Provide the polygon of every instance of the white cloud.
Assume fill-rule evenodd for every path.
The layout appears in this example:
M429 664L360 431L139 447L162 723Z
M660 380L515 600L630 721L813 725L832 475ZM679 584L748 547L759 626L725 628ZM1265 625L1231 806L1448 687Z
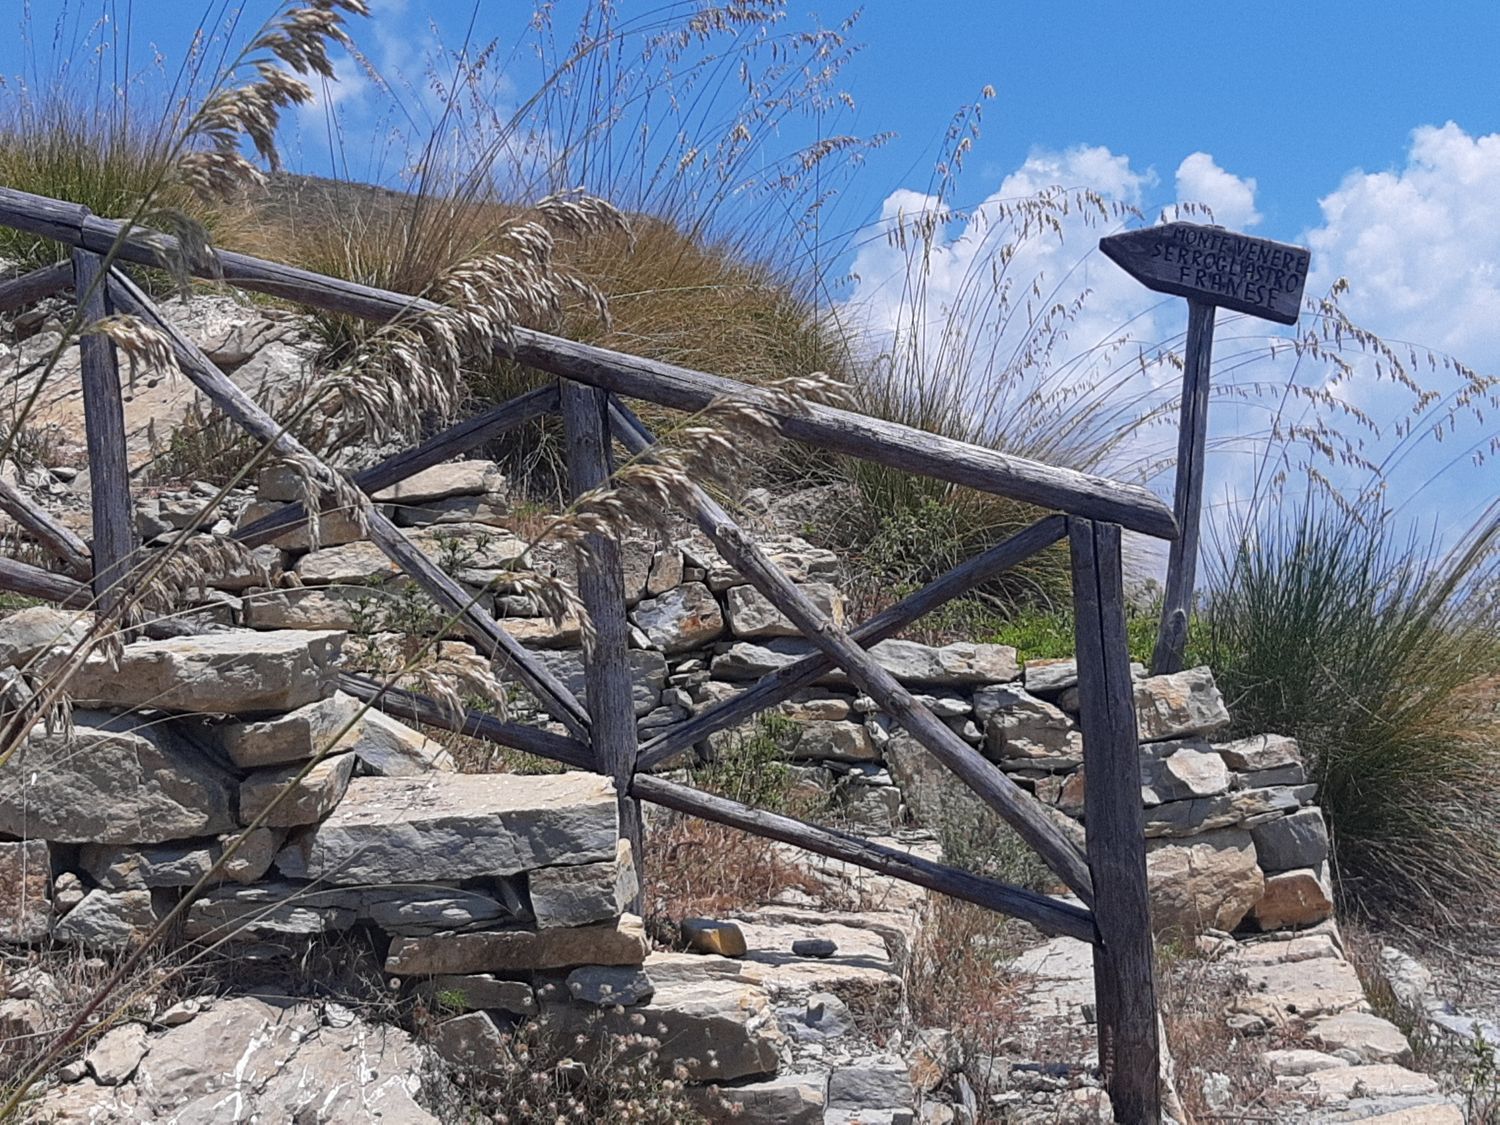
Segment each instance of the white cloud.
M1255 207L1256 179L1237 177L1220 167L1210 154L1200 151L1187 156L1179 165L1175 176L1178 201L1206 204L1211 210L1214 223L1233 229L1248 230L1258 225L1262 217Z
M1391 341L1410 341L1449 353L1481 371L1500 368L1500 209L1500 135L1473 137L1452 124L1415 130L1403 169L1350 175L1322 201L1323 222L1299 237L1286 230L1267 234L1311 246L1314 266L1307 293L1317 295L1341 275L1352 281L1343 305L1357 322ZM1415 401L1407 387L1373 378L1368 362L1336 393L1380 425L1380 436L1361 434L1355 425L1278 388L1294 378L1306 390L1326 383L1331 367L1264 355L1267 340L1287 333L1272 324L1220 312L1215 352L1217 397L1211 417L1208 506L1223 510L1251 493L1273 420L1315 428L1329 418L1363 443L1362 455L1390 467L1389 503L1448 537L1470 525L1496 493L1496 458L1476 469L1473 454L1494 438L1500 402L1491 402L1484 420L1462 412L1445 428L1444 439L1401 437L1400 422ZM849 310L876 343L927 333L920 350L940 376L987 383L1013 358L1019 337L1014 323L990 316L996 255L1003 235L987 216L1008 201L1056 185L1088 187L1137 207L1158 183L1155 174L1105 147L1080 147L1060 152L1033 152L969 217L936 232L921 270L911 254L877 237L857 253ZM1028 390L1098 384L1120 407L1121 423L1175 392L1177 372L1162 365L1133 369L1121 360L1164 343L1180 347L1185 303L1147 291L1093 250L1102 230L1074 212L1063 219L1061 232L1029 240L1011 258L1004 272L1020 287L1037 277L1042 300L1067 302L1087 290L1090 296L1052 360L1053 375L1027 374L1027 384L1008 389L1003 405L1025 425L1039 418L1026 412ZM1182 159L1174 175L1177 201L1208 203L1218 223L1242 230L1260 224L1255 179L1226 172L1207 152ZM1143 431L1121 454L1113 471L1124 476L1175 448L1175 421ZM883 226L937 205L922 194L900 189L885 200ZM1423 371L1420 378L1450 401L1462 385L1451 373ZM1323 465L1322 471L1350 486L1368 483L1362 469ZM981 338L959 345L932 326L955 325ZM1093 349L1123 333L1132 343L1107 357ZM1172 485L1165 474L1154 485L1165 495Z

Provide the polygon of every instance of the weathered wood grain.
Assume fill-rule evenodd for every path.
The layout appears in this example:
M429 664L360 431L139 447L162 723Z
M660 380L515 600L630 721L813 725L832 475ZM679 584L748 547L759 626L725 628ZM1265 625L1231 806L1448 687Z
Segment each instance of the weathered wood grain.
M578 593L592 625L593 642L585 648L585 679L592 740L599 771L614 777L619 805L620 837L630 842L638 876L636 901L631 908L639 913L643 870L643 824L639 802L629 795L629 785L636 768L638 745L628 653L629 633L620 546L618 542L599 533L586 536L578 562ZM606 483L610 474L605 392L565 380L560 386L560 407L566 437L569 492L574 499Z
M1304 248L1240 234L1217 226L1176 222L1101 237L1100 250L1148 288L1287 324L1296 324L1310 264L1310 252Z
M92 561L88 546L73 532L17 488L0 479L0 509L10 516L63 563L71 575L82 578L92 576Z
M1147 534L1171 539L1177 532L1169 509L1148 490L1098 476L1042 464L849 411L816 405L801 413L784 414L767 396L746 384L517 327L513 346L496 345L497 352L556 375L682 410L698 411L720 396L733 395L760 405L779 418L785 436L834 452L877 461L922 474L1067 512L1116 522ZM374 320L387 320L406 312L436 309L431 302L221 250L210 262L196 265L196 273L319 308ZM94 217L77 207L10 189L0 189L0 223L76 246L102 251L112 249L123 260L157 265L177 244L169 237Z
M103 335L87 331L87 326L110 315L109 286L100 257L84 250L73 251L74 286L83 314L84 332L79 341L82 386L91 494L93 587L101 612L110 612L126 594L125 588L137 542L130 490L126 432L119 372L113 343Z
M637 774L631 785L631 793L647 801L762 836L893 877L1027 921L1047 933L1073 937L1089 943L1097 939L1090 911L1054 898L977 875L842 832L805 823L786 816L763 811L651 775Z
M353 476L353 484L366 494L373 494L433 466L444 462L538 417L556 412L558 405L558 386L549 383L484 411L445 430L417 446L399 453ZM301 503L293 503L235 532L234 538L251 548L272 541L305 522L308 517Z
M1141 793L1140 759L1126 631L1119 526L1075 519L1070 521L1080 722L1084 746L1086 848L1095 890L1094 914L1099 936L1094 955L1099 1056L1117 1121L1158 1123L1161 1114L1160 1051Z
M0 556L0 589L73 608L83 608L93 605L93 595L90 586L75 579L6 557Z
M1181 534L1169 545L1169 557L1161 619L1152 662L1152 674L1174 673L1182 670L1195 585L1206 452L1215 307L1198 301L1190 301L1174 495L1174 516Z
M493 620L462 587L416 547L363 493L356 492L369 539L429 594L446 613L451 614L488 659L502 657L545 709L577 735L584 735L588 728L587 714L561 681ZM304 463L319 466L333 481L335 471L323 464L213 364L195 344L161 316L125 275L115 272L111 276L111 289L119 306L153 323L169 337L183 373L230 417L257 439L284 455L301 459Z
M1059 877L1087 903L1093 901L1088 868L1077 848L1052 820L1050 811L960 738L898 682L880 663L844 630L836 625L745 535L723 508L699 487L690 486L691 515L724 557L807 637L889 715L1013 827ZM648 432L638 431L641 441L655 443Z
M0 313L7 313L34 303L72 287L73 281L73 269L71 261L64 261L42 267L11 279L0 281Z

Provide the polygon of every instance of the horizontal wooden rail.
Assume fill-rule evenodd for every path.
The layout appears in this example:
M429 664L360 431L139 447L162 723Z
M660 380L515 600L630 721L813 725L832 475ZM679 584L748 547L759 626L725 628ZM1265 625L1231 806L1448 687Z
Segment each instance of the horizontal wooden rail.
M12 559L0 556L0 589L73 608L89 607L93 600L92 591L87 583Z
M597 772L592 753L586 743L536 727L505 721L471 708L456 713L453 708L423 694L384 685L368 677L345 673L340 675L337 685L345 692L399 718L424 724L522 751L578 769Z
M677 409L697 412L719 397L732 396L760 405L777 417L784 435L828 451L878 461L898 468L1074 514L1112 522L1157 537L1173 539L1178 531L1171 510L1149 490L1102 477L1039 463L854 412L813 404L803 413L784 413L770 397L747 384L518 327L513 346L496 345L496 352L553 374ZM442 307L426 300L338 279L229 251L218 251L210 262L187 263L194 273L318 308L382 322L411 311L436 311ZM83 207L0 187L0 225L142 264L160 265L178 246L170 236L90 215Z
M454 580L417 548L371 501L356 491L369 540L377 546L459 624L489 660L502 656L518 678L536 698L541 706L576 735L586 734L589 724L586 712L560 679L509 634ZM112 270L110 290L119 308L150 322L169 337L179 366L191 382L241 427L284 457L293 457L328 474L331 482L335 472L287 433L283 427L226 376L180 330L164 319L127 277Z
M776 840L955 897L1028 922L1047 933L1072 937L1092 944L1097 938L1092 912L1071 903L974 874L842 832L808 824L786 816L763 811L651 775L637 774L631 782L631 793L640 799Z
M548 384L499 404L445 430L412 449L404 451L352 476L352 483L362 491L370 495L468 451L478 445L541 416L557 412L559 393L556 384ZM233 537L248 547L254 547L271 541L307 521L306 511L301 503L293 503L235 532Z
M70 260L39 268L23 275L0 282L0 313L7 313L34 303L73 287L73 269Z
M1066 516L1051 515L945 573L929 584L850 631L851 638L867 648L902 631L919 618L1061 540L1067 533ZM834 662L822 652L814 652L765 675L741 693L664 731L642 747L639 766L645 770L717 732L734 726L810 685L835 668ZM633 429L619 432L628 449L636 443Z

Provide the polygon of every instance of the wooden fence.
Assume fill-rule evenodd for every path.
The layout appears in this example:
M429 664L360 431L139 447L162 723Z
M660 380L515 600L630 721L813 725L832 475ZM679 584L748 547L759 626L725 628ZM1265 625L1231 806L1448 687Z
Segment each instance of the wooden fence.
M1178 532L1171 510L1145 489L1008 455L822 404L787 413L754 386L521 328L496 351L559 380L486 411L350 478L371 540L448 613L483 652L515 674L567 733L560 735L472 710L461 716L432 699L347 674L344 689L391 712L614 777L623 828L641 857L641 800L777 840L957 897L1093 945L1100 1065L1119 1121L1160 1120L1160 1058L1136 726L1124 617L1121 528L1173 540ZM725 394L766 408L787 438L1034 504L1055 511L849 631L832 622L702 488L693 488L687 513L731 564L800 630L816 651L763 677L743 692L638 744L626 656L627 620L618 543L595 537L581 554L578 591L598 634L586 667L586 706L382 513L368 495L546 413L560 413L567 436L569 487L578 495L608 480L612 443L649 459L655 439L623 398L694 412ZM774 705L837 668L1019 833L1076 896L1075 901L1032 892L860 838L715 796L646 772L685 747ZM1064 538L1070 546L1085 769L1085 849L1080 851L1054 811L1035 799L950 729L882 667L868 648L1005 570ZM335 475L161 315L116 264L161 265L177 248L169 236L100 218L75 205L0 188L0 223L71 247L73 260L0 284L0 313L73 287L87 323L112 312L138 315L167 334L183 373L222 411L277 455L315 466L330 493ZM81 359L94 526L92 547L81 543L14 488L0 489L0 505L58 557L64 574L0 559L0 586L64 604L112 608L136 549L126 462L119 374L112 345L102 336L84 336ZM438 305L236 253L219 252L194 267L195 274L316 308L381 322ZM235 533L247 547L270 541L308 516L294 505ZM147 632L171 632L168 622L154 622Z

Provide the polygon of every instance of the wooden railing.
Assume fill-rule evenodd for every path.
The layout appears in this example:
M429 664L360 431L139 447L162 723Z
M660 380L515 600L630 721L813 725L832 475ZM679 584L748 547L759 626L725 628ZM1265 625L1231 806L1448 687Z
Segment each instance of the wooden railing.
M505 664L567 733L555 734L474 710L461 715L429 698L350 674L343 688L394 713L611 776L617 785L621 829L642 857L640 801L646 801L787 843L954 896L1088 943L1094 948L1100 1062L1119 1121L1160 1120L1160 1059L1136 726L1126 638L1120 545L1122 527L1170 540L1178 534L1172 512L1149 491L1105 478L1030 461L822 404L789 412L753 386L524 329L495 350L560 380L475 416L350 479L371 540L446 611L488 657ZM608 481L611 442L649 459L656 441L623 397L693 412L728 393L767 410L785 436L833 451L1013 498L1055 511L852 629L843 629L818 608L704 489L691 489L686 513L738 571L795 625L817 651L766 675L737 695L638 744L626 653L626 607L618 543L596 535L580 555L578 592L597 633L586 664L587 706L384 516L368 495L546 413L560 413L567 435L569 488L577 495ZM702 792L646 772L683 748L772 706L837 668L1021 835L1078 900L1035 893L860 838ZM945 603L1065 538L1070 543L1085 772L1085 848L1081 852L1059 818L945 725L868 651ZM88 322L114 310L143 318L168 335L181 370L221 411L277 454L316 468L331 493L335 470L319 461L164 318L114 263L162 264L177 248L169 237L94 216L80 206L0 188L0 223L72 247L72 267L49 267L0 285L0 312L73 286ZM103 337L85 337L83 380L95 531L91 554L15 489L0 495L0 507L19 518L75 578L0 559L0 586L75 606L91 602L107 610L135 551L116 359ZM217 252L193 272L320 309L380 322L438 305L236 253ZM308 517L294 505L235 533L246 546L267 542Z

